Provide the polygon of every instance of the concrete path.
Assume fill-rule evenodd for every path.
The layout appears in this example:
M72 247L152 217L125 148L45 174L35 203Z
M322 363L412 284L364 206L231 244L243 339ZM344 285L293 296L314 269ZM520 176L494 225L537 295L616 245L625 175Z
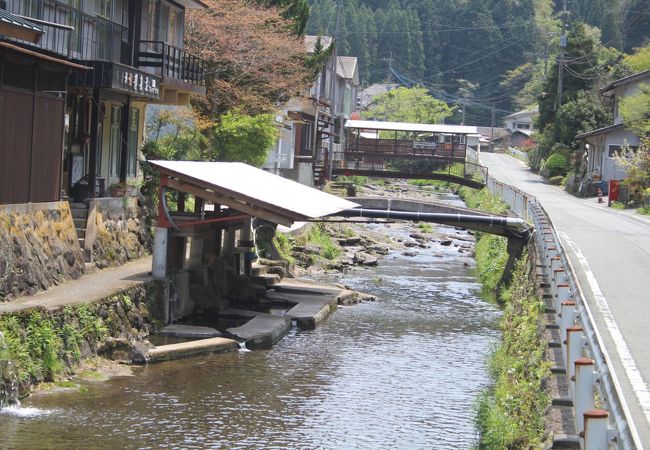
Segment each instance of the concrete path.
M93 302L110 296L120 291L151 280L150 272L153 263L150 256L127 263L121 267L105 269L91 274L83 275L80 279L67 281L57 286L52 287L33 296L27 296L19 298L10 302L0 303L0 314L9 313L36 307L41 307L52 311L70 305Z
M491 176L537 197L548 213L559 235L596 322L596 326L603 339L606 350L613 363L613 369L621 387L642 442L650 443L650 352L648 348L650 335L650 218L610 208L594 199L578 199L568 194L558 187L546 184L540 177L527 170L520 161L506 155L483 153L481 157L482 164L487 165Z

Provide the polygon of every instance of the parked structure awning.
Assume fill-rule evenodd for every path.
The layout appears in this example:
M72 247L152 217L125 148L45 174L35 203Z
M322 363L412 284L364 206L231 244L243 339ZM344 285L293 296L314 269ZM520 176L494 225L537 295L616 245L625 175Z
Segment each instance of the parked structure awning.
M333 214L348 209L358 207L355 203L281 177L243 163L231 162L166 161L150 161L167 180L161 182L169 187L191 194L247 214L287 226L296 221L305 221Z
M422 124L412 123L390 122L359 120L347 120L345 124L345 128L372 130L393 131L420 132L448 134L477 134L477 126L448 125L446 124Z

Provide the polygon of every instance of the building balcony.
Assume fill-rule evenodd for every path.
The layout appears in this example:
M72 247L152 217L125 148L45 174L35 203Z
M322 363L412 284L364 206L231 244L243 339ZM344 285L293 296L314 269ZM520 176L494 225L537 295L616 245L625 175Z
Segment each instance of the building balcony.
M40 41L36 43L17 39L12 39L21 45L61 56L71 60L86 61L96 60L117 62L127 64L130 56L128 40L128 29L121 25L101 17L87 14L58 1L37 1L27 2L15 0L9 0L7 4L7 11L31 20L44 30Z
M178 81L192 85L204 87L205 83L204 77L205 67L205 60L194 55L180 48L174 46L162 41L140 41L138 54L136 65L149 73L151 73L162 77L165 84L171 81Z

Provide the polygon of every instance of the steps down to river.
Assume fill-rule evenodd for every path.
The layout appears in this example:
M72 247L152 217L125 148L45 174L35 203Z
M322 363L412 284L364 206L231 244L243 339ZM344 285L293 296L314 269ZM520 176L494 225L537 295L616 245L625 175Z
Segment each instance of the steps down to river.
M91 251L84 249L86 229L89 210L87 203L81 202L83 203L70 203L70 207L80 247L84 252L84 259L86 263L90 263L92 258Z

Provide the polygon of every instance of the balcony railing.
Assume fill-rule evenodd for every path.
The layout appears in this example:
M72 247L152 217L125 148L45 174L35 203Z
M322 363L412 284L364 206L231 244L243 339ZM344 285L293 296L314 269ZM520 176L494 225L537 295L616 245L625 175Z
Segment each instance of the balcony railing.
M21 1L17 0L9 0L7 7L8 11L15 14L65 26L72 27L70 29L39 23L44 32L39 43L35 44L30 42L16 41L31 47L58 54L70 59L79 60L103 60L129 64L128 60L123 60L122 56L129 58L128 52L122 52L123 45L128 47L128 37L127 28L111 21L98 16L92 16L58 1L44 0Z
M140 41L140 45L137 64L139 68L154 68L154 74L172 78L193 84L203 86L204 82L205 61L202 59L184 50L161 41Z

